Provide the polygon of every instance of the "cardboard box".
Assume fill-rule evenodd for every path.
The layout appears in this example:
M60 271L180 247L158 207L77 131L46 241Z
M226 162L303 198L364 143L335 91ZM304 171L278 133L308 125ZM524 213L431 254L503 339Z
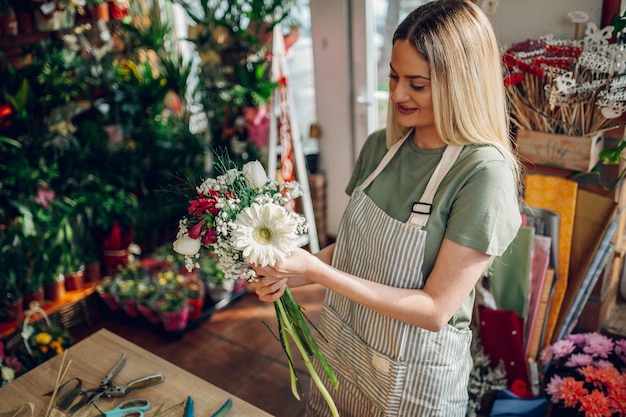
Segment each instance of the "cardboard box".
M603 137L602 133L586 136L572 136L560 134L554 134L520 129L517 133L516 142L517 152L522 162L530 161L535 164L551 166L578 171L588 172L599 162L599 155L603 148Z

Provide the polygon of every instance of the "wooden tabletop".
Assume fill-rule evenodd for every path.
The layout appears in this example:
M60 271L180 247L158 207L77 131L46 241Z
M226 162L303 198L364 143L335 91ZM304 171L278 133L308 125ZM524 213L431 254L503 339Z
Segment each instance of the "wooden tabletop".
M106 374L118 361L124 352L126 356L126 364L113 379L114 384L122 385L137 378L157 372L164 373L164 381L157 385L132 391L124 398L100 398L96 403L99 409L104 411L114 408L124 399L145 398L151 402L151 409L145 413L146 417L153 417L158 407L163 405L162 410L183 402L190 396L193 398L195 417L210 417L230 397L234 405L227 417L272 417L271 415L136 345L106 330L102 329L68 349L65 354L57 356L25 374L0 389L0 414L16 409L29 402L35 405L34 417L46 417L50 398L41 395L54 389L60 369L69 365L64 381L77 377L83 381L83 388L95 388ZM73 415L77 417L93 417L101 415L95 407L88 405ZM184 408L183 404L162 417L183 417Z

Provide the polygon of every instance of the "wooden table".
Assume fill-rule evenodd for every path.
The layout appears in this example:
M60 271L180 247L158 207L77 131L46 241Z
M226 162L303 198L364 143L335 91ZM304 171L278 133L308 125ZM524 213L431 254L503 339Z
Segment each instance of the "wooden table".
M65 355L64 367L71 361L64 381L77 377L83 381L83 388L95 388L106 374L117 362L124 352L126 356L126 364L113 379L114 383L121 385L140 377L157 372L164 373L164 381L156 386L131 391L125 398L98 399L96 405L103 411L113 408L124 399L135 398L146 398L151 402L152 408L146 412L146 417L153 417L158 407L163 403L163 410L185 401L190 395L194 402L195 417L209 417L230 397L234 403L228 417L272 417L271 415L136 345L106 330L102 329L68 349ZM35 405L34 417L45 417L51 397L41 397L44 393L53 390L63 361L63 355L59 355L35 368L0 389L0 413L16 409L29 401ZM91 417L100 415L94 406L86 406L73 415L77 417ZM162 417L183 417L184 405L183 404Z

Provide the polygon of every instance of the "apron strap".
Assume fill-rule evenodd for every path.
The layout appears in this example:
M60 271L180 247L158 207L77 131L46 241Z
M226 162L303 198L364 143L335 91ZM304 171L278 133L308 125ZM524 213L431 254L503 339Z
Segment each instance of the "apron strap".
M424 227L426 224L432 211L432 203L436 192L440 184L458 157L463 147L458 145L448 145L445 150L440 161L434 171L419 202L413 204L412 211L407 223L413 226L420 227Z
M397 152L398 150L413 131L412 128L405 136L392 145L384 156L375 170L368 176L364 182L357 187L358 189L363 190L367 188L386 166L393 157Z

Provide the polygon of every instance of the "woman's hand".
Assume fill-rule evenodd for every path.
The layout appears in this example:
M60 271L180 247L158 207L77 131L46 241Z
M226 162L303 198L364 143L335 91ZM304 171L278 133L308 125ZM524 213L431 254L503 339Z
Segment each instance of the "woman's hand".
M249 282L249 286L255 291L261 301L268 302L273 302L279 299L284 294L288 279L286 278L277 279L271 276L262 276L257 273L257 280Z
M323 262L309 252L303 249L297 248L284 262L280 262L273 266L265 266L251 265L257 276L257 281L251 281L250 286L259 297L260 301L273 302L283 295L285 288L289 281L290 287L296 287L310 283L309 277L312 275L312 271L318 263L322 264Z

